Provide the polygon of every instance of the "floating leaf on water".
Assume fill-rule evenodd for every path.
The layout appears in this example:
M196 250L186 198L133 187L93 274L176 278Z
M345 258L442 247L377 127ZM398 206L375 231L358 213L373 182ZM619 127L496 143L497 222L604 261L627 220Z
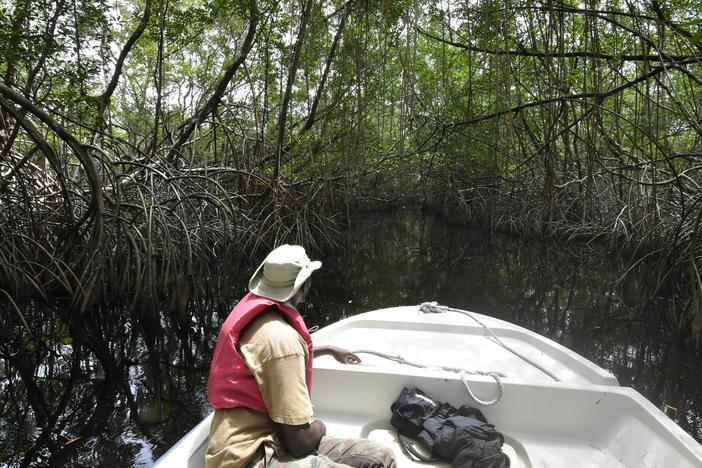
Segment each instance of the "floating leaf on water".
M64 445L67 446L75 443L83 439L83 436L77 436L65 442Z

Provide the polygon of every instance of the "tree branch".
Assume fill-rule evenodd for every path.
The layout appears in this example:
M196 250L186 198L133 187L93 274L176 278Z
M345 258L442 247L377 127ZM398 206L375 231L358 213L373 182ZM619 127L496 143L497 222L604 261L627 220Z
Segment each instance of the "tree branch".
M548 58L591 58L605 60L628 61L657 61L676 62L691 59L702 60L702 56L692 55L624 54L619 55L593 52L587 51L561 52L546 52L526 49L516 50L487 49L470 44L461 43L441 38L424 31L421 27L417 27L418 32L427 37L451 46L474 52L484 53L492 55L503 56L533 57Z
M48 114L19 93L0 82L0 94L8 100L18 106L24 111L29 112L46 125L62 140L70 147L76 157L80 162L85 172L92 196L89 208L77 225L76 229L92 215L96 226L91 240L93 252L102 243L104 202L102 196L102 187L99 174L93 161L76 138L60 125ZM10 106L4 106L9 111L13 111Z
M306 0L304 6L300 21L300 26L293 50L293 54L291 64L289 69L278 120L278 127L275 151L275 165L273 169L273 182L277 185L284 148L283 143L285 135L285 128L287 119L287 115L293 87L306 31L309 20L311 10L314 0Z
M104 114L111 101L111 98L118 84L124 64L128 55L136 42L142 35L148 25L151 13L151 8L152 0L146 0L144 13L138 26L132 33L122 49L117 60L111 79L106 89L99 97L100 102L95 124L95 130L101 130L104 123Z
M332 43L331 48L326 61L325 66L310 112L304 125L301 129L299 133L302 134L309 130L315 121L315 115L324 90L331 66L336 54L337 47L344 30L346 21L351 10L353 0L347 2L344 9L344 13L341 18L340 22Z
M594 92L574 94L529 102L524 104L469 120L441 125L448 129L460 126L469 125L499 117L511 113L516 113L528 108L540 106L556 102L585 99L592 98L599 102L622 91L659 74L664 71L679 69L687 65L698 63L700 58L693 57L664 66L654 67L648 72L631 81L629 81L619 86L606 91L598 93Z
M176 156L180 154L180 150L183 145L189 138L197 126L199 126L218 105L228 86L231 80L239 68L246 58L253 45L258 21L258 12L255 0L250 0L249 5L250 16L248 31L243 43L240 53L228 67L218 84L213 94L208 100L206 104L198 111L185 123L180 127L183 128L178 139L169 151L166 159L171 162L175 161Z

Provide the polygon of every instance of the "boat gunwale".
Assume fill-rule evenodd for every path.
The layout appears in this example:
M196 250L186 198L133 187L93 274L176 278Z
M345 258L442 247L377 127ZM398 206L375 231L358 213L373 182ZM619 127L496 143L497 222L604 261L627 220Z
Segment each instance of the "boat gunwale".
M619 397L630 406L621 416L621 423L611 428L610 432L618 436L626 434L631 429L626 420L638 421L634 429L641 427L663 442L686 459L691 458L702 464L702 446L649 400L632 388L619 386L612 374L574 351L548 338L521 326L493 317L472 313L481 320L485 321L493 332L502 338L522 337L527 344L536 345L555 351L568 358L567 363L550 356L564 366L578 364L604 378L611 377L616 383L585 383L569 381L554 382L504 378L504 385L508 403L506 407L481 408L486 413L503 419L519 400L543 393L548 405L558 392L567 392L560 403L578 399L578 392L582 393L581 398L596 406L600 403L595 397L598 392L605 398L610 395L618 398L600 406L599 415L593 412L593 418L603 417L612 405L620 407ZM423 381L430 387L442 387L448 383L444 395L460 395L461 375L437 368L426 369L407 366L369 366L341 364L328 357L315 360L316 384L312 394L314 404L317 395L316 416L337 414L341 416L377 419L378 411L368 408L359 412L357 406L339 410L333 409L341 396L333 396L323 404L322 400L335 393L334 386L345 388L344 381L350 382L365 374L364 381L375 382L384 402L396 387L405 383L414 383L420 388ZM328 340L348 328L369 325L373 328L421 330L429 326L441 328L445 331L481 329L480 325L456 314L446 321L447 314L406 313L419 310L418 306L397 306L358 314L328 325L313 334L314 343L331 344ZM185 466L196 453L200 453L209 433L212 412L156 461L154 466ZM524 422L518 422L509 431L509 436L516 440L538 441L542 436L546 441L561 437L565 440L578 438L577 424L575 432L552 433L530 429ZM466 375L465 379L483 393L492 390L494 383L491 377L479 375ZM614 438L608 440L611 444L602 448L592 445L600 450L614 450L618 443L627 443ZM392 319L391 315L404 315L401 321ZM443 316L442 320L432 317Z
M553 340L521 326L493 317L477 313L469 312L481 320L491 322L488 328L500 338L519 340L537 350L548 354L551 359L570 370L584 380L595 385L604 385L619 386L618 379L608 370L601 367L583 356ZM460 321L440 322L429 320L416 320L417 317L425 317L440 316L450 312L439 314L431 313L405 317L401 320L381 316L390 313L398 315L409 310L419 311L419 306L399 306L371 311L351 316L324 327L312 334L313 340L326 343L326 337L354 328L381 328L389 330L396 329L412 331L422 331L426 326L439 327L438 331L461 334L459 330L479 331L484 329L475 322L471 322L460 314L454 313ZM470 333L469 335L480 336L480 333ZM579 368L573 370L573 364Z

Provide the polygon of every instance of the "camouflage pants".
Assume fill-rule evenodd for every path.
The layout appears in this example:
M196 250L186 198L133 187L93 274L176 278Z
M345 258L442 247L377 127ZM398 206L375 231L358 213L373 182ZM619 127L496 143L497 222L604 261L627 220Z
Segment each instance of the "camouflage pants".
M347 467L362 468L396 468L395 459L392 450L385 446L376 442L364 439L334 438L324 436L321 441L317 452L302 458L296 459L289 456L277 457L273 448L265 444L260 448L257 456L247 464L245 468L343 468Z

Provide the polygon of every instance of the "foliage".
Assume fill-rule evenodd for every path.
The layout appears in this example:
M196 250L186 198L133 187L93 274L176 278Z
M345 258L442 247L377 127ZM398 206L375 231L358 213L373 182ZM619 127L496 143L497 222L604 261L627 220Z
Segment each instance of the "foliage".
M61 298L72 304L59 319L66 324L111 299L129 304L135 325L160 310L183 315L183 301L174 301L170 292L207 273L217 259L247 256L287 240L317 248L334 243L340 212L416 200L467 222L510 231L607 242L660 258L659 289L693 296L692 305L680 322L702 336L701 168L702 50L698 1L653 2L542 2L538 0L482 0L477 2L361 0L287 1L220 0L16 1L0 1L0 287L4 359L34 342L24 304ZM36 400L32 408L50 433L52 410ZM14 364L29 369L26 379L43 364L41 355ZM87 342L81 352L101 353L97 346Z

